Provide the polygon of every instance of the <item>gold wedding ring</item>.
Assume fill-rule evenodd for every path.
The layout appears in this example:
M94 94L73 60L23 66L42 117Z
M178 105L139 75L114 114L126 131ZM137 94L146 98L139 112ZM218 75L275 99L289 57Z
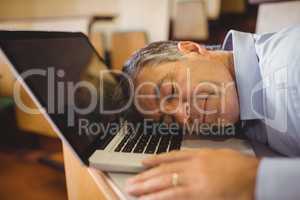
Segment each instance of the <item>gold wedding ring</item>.
M172 186L174 187L178 186L179 182L179 175L177 173L173 173L172 176Z

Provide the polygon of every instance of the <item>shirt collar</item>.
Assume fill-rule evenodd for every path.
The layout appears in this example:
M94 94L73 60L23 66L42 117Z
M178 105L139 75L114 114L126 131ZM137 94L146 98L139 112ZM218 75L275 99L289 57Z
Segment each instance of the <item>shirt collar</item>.
M240 109L240 116L241 120L261 119L263 111L263 98L262 90L257 90L258 86L262 81L258 59L255 49L255 42L253 36L253 34L236 31L230 30L226 36L223 45L223 50L228 50L233 51L235 74L237 87L239 99Z

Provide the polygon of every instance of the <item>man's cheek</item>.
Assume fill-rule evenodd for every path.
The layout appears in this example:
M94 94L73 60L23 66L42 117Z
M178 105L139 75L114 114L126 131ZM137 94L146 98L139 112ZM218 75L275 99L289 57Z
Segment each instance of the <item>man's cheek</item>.
M204 121L206 123L216 123L219 117L220 117L219 108L219 98L215 98L215 97L213 98L208 98L205 104Z

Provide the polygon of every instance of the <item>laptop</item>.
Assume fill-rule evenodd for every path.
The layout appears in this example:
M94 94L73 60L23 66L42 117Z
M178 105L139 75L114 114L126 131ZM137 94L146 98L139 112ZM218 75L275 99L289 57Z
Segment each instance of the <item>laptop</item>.
M234 138L223 141L202 140L184 136L177 127L172 130L168 129L162 133L158 132L154 122L142 120L136 121L124 116L122 97L122 92L120 88L120 75L109 70L103 59L99 56L84 34L76 32L51 32L29 31L0 31L1 58L8 64L18 80L34 101L63 142L68 145L79 160L85 165L109 172L126 172L135 173L144 170L141 160L155 154L187 148L209 147L218 148L228 147L250 152L253 150L246 141ZM22 100L18 102L18 87L15 86L15 103L29 112L34 112L22 104Z

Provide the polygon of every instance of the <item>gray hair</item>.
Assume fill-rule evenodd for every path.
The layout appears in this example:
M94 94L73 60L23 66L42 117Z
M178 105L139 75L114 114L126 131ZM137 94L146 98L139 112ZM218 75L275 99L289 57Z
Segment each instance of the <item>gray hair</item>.
M136 76L141 69L146 66L153 66L166 62L171 62L175 61L180 60L183 58L183 54L179 51L177 46L179 42L175 41L162 41L158 42L155 42L150 44L134 53L131 57L125 64L123 67L123 72L125 73L134 80Z
M129 80L123 76L120 77L120 86L124 96L124 100L128 99L132 96L129 83L130 81L134 83L138 73L143 67L147 66L154 66L163 63L168 62L172 62L183 59L183 55L178 49L178 41L161 41L159 42L155 42L150 44L134 53L128 60L123 67L123 73L127 75L131 80ZM133 103L129 109L124 112L123 116L128 119L139 119L139 111L138 113L135 107Z
M163 63L167 62L171 62L181 60L184 58L182 53L178 50L178 41L160 41L158 42L154 42L139 50L132 55L128 60L123 67L123 72L126 74L134 81L138 73L143 67L148 66L154 66ZM205 46L206 49L211 50L219 50L221 49L221 45L208 45L210 46Z

